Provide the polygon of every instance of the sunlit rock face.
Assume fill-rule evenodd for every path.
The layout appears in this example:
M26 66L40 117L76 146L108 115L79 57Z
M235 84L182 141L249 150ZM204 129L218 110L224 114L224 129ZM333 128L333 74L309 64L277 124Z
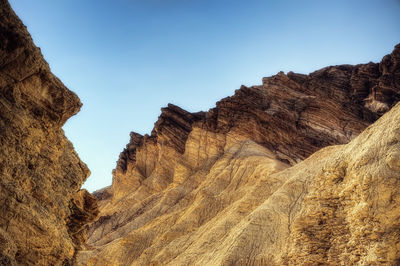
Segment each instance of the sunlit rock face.
M34 44L26 28L11 9L7 0L0 0L0 176L0 265L58 265L72 263L75 252L86 238L84 226L95 218L97 211L97 200L86 191L79 188L90 173L87 167L79 158L72 145L65 136L62 127L66 120L78 112L81 106L79 98L65 87L51 72L39 49Z
M132 132L130 142L120 156L113 174L113 185L95 193L100 202L100 217L88 227L88 241L84 249L77 254L77 264L100 265L110 264L127 265L303 265L396 264L400 263L399 206L400 106L392 107L400 100L400 45L391 54L384 57L381 63L333 66L309 74L281 73L264 79L261 86L242 87L232 96L217 102L216 107L207 112L189 113L174 105L164 108L151 134L143 136Z

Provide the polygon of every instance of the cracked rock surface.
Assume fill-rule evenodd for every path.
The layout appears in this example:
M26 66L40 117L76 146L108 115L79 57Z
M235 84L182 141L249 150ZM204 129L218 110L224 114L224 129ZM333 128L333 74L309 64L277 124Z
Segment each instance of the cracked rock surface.
M38 47L35 46L26 28L15 14L6 0L0 0L0 177L0 265L67 265L72 263L74 255L86 237L84 225L95 218L97 211L97 199L84 190L79 189L90 173L87 167L79 158L72 145L65 136L62 127L68 118L76 114L82 106L79 98L64 86L62 82L52 74Z

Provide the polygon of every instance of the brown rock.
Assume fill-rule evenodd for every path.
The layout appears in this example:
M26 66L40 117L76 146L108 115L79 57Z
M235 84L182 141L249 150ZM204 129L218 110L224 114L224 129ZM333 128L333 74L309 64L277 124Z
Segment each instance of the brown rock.
M39 49L34 44L26 28L11 9L8 1L0 0L0 159L0 264L10 265L58 265L70 263L84 236L83 226L94 218L97 211L95 200L85 191L80 191L80 187L90 173L87 167L79 158L72 145L64 135L62 128L67 119L78 112L81 106L79 98L65 87L59 79L52 74Z
M358 137L362 131L398 102L400 98L399 44L391 55L385 56L380 64L371 63L353 66L347 65L327 67L307 75L281 72L271 78L263 78L263 85L250 87L243 86L232 96L219 101L214 108L205 113L190 114L174 106L164 109L150 137L132 133L130 142L118 161L111 188L107 188L107 200L100 200L101 212L99 219L89 226L87 248L78 253L77 261L81 264L98 265L117 263L128 265L263 265L345 264L395 264L399 262L398 220L399 208L396 176L400 174L398 165L400 106L396 107ZM330 145L346 144L350 144L319 149Z

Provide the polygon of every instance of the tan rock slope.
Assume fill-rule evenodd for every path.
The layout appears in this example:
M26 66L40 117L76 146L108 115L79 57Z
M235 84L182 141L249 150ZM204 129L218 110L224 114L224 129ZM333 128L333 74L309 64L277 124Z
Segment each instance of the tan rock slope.
M80 187L90 173L87 166L82 162L65 136L62 127L68 118L77 113L82 105L79 98L65 87L51 72L40 51L34 44L26 28L11 9L7 0L0 0L0 176L0 265L67 265L72 263L75 251L85 239L84 225L95 218L97 211L96 199Z
M172 104L163 109L151 135L142 136L132 132L130 142L122 153L113 174L113 185L94 193L99 200L101 213L99 219L89 226L87 247L78 253L77 262L83 265L270 265L278 264L299 265L400 264L399 194L400 159L400 104L371 126L366 128L400 100L400 44L391 54L384 57L381 62L353 66L347 65L328 67L307 75L291 73L264 78L262 86L242 87L233 96L223 99L207 112L189 113ZM345 144L349 144L322 148L330 145Z

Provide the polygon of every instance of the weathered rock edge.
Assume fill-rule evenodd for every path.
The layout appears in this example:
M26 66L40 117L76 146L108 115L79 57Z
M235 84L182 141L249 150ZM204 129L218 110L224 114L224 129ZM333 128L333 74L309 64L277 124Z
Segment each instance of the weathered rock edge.
M97 200L85 190L79 189L91 172L79 158L72 145L65 136L62 127L65 122L79 111L82 104L76 94L67 89L59 79L53 75L39 48L35 46L26 28L13 11L7 0L0 0L0 177L0 265L52 265L71 264L76 251L85 240L85 225L97 216Z
M366 64L329 66L306 75L290 72L286 74L280 72L275 76L263 78L262 85L249 87L243 86L232 96L223 99L216 103L216 107L211 109L207 112L190 113L173 104L161 109L161 113L150 135L143 136L134 132L130 133L130 141L121 153L113 174L115 179L118 174L124 174L128 168L141 168L136 162L136 152L148 145L164 145L170 147L180 154L184 153L187 138L194 127L200 128L205 131L223 134L234 132L259 144L275 152L278 158L282 161L293 165L303 160L318 150L325 146L347 143L378 118L400 100L400 44L397 44L391 54L384 56L380 63L370 62ZM152 173L141 173L148 176Z

